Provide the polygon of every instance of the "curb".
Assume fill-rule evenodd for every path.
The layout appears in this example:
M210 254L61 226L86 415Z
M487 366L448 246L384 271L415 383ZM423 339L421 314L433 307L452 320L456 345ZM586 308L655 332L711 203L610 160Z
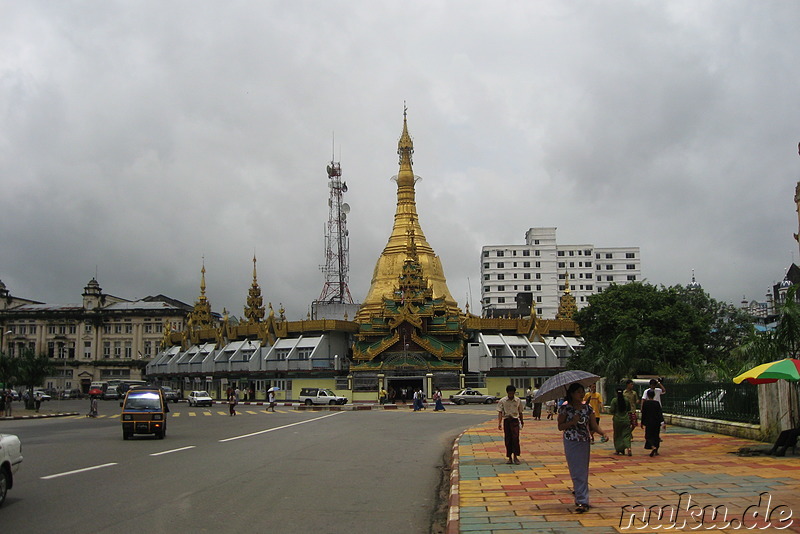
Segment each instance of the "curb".
M459 484L460 480L459 471L460 464L459 455L459 446L460 440L468 430L465 430L455 438L452 448L451 464L450 483L449 506L448 515L445 534L459 534L460 530L460 503Z
M80 415L80 412L63 412L65 413L49 414L42 414L26 415L6 417L4 416L0 416L0 420L6 421L15 420L20 420L37 419L59 417Z

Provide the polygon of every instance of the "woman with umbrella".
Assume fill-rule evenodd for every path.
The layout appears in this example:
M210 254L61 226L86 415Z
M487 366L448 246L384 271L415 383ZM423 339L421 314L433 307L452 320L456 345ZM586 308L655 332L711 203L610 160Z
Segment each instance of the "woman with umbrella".
M591 432L602 435L603 442L607 440L606 434L598 425L593 410L589 404L584 404L585 388L580 382L573 382L566 388L566 402L558 408L558 429L563 431L563 440L566 458L573 486L577 513L583 513L589 509L588 484Z

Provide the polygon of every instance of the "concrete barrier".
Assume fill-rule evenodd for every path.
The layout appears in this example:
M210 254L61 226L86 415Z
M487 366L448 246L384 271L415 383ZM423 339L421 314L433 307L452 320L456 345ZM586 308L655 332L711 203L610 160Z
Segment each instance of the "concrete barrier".
M679 415L665 413L664 418L667 425L671 425L684 427L737 437L759 441L770 441L770 437L763 433L760 425L726 421Z

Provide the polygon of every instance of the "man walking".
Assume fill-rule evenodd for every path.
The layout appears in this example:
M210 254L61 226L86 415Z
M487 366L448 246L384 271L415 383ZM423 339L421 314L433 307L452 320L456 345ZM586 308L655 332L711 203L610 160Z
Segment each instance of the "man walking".
M514 396L516 389L512 384L506 387L507 397L501 398L498 402L498 430L502 429L504 432L507 460L506 464L520 464L519 456L520 454L520 442L519 440L520 430L524 425L522 403L520 399Z

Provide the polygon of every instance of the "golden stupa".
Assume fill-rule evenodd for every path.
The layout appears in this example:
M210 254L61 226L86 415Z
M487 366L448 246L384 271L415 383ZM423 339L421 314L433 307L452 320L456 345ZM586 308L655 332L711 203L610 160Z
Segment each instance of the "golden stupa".
M412 169L413 142L408 132L406 111L404 109L403 130L398 144L399 166L399 173L396 178L397 184L397 203L393 229L387 244L376 263L369 291L355 319L357 323L369 321L372 315L381 313L385 298L392 299L398 288L398 281L403 272L403 267L407 257L407 241L410 234L414 235L418 260L428 281L434 299L443 299L449 313L461 313L447 286L446 280L440 259L428 243L420 225L415 202L415 186L416 178Z

